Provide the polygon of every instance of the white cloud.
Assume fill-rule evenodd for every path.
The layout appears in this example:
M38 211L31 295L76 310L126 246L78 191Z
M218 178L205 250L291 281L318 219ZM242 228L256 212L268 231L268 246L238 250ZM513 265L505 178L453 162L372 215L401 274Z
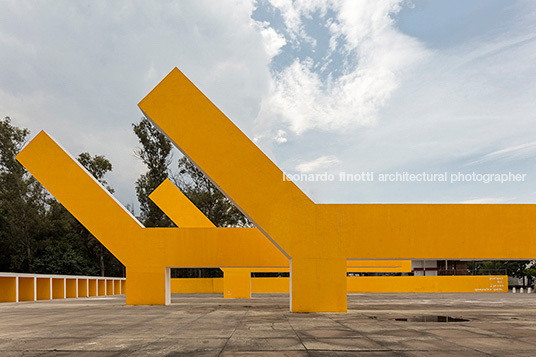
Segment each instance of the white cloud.
M342 162L336 157L332 155L325 155L311 161L302 163L297 165L296 168L297 171L303 173L309 173L335 166Z
M277 144L282 144L287 142L286 133L284 130L278 130L277 133L276 137L274 138Z
M281 52L281 48L287 43L283 35L277 33L273 28L269 27L267 22L259 23L261 22L255 22L255 24L259 29L262 36L265 49L268 55L272 58L279 54Z
M15 125L29 127L34 135L44 128L74 155L86 151L96 154L104 154L112 162L114 169L108 180L116 190L116 196L125 204L136 202L134 185L136 178L146 169L131 155L138 143L130 125L142 116L136 104L176 65L239 126L246 130L258 112L260 100L269 87L269 75L268 64L272 58L266 53L262 35L252 24L253 1L201 1L197 0L176 2L86 1L52 0L48 1L4 1L0 7L0 98L3 116L11 116Z
M329 23L330 49L320 63L310 58L302 59L296 58L290 65L279 72L273 74L271 93L263 102L260 120L273 120L278 117L288 124L293 132L300 134L310 129L339 130L374 124L377 119L378 110L384 105L397 88L402 76L429 54L419 42L399 32L393 25L392 15L400 10L399 0L366 2L348 1L327 2L307 1L293 3L289 1L279 1L273 2L281 11L284 17L287 32L293 37L295 42L306 41L309 36L303 28L301 18L309 16L317 10L322 14L329 6L337 15ZM340 75L322 73L335 57L343 62Z
M226 114L286 172L296 169L296 158L319 158L300 165L301 170L321 170L332 167L351 173L365 171L386 172L397 171L457 172L468 162L475 162L471 170L491 172L519 171L536 178L536 171L529 163L534 154L536 99L536 49L534 4L525 1L525 11L515 3L506 17L515 18L508 27L489 27L485 36L469 40L459 32L446 49L439 47L432 51L415 39L401 33L395 20L403 0L360 1L272 0L284 18L269 24L251 19L255 6L264 6L265 2L192 0L177 2L80 1L56 0L41 1L3 1L0 15L0 98L3 114L12 116L15 124L31 128L33 134L44 128L75 155L83 151L106 155L114 165L113 175L108 179L122 203L135 203L134 181L145 168L131 154L137 143L130 126L142 116L136 104L176 65ZM532 181L525 184L464 186L448 185L391 186L361 183L350 185L298 183L319 202L457 202L469 197L512 197L513 202L533 200Z
M472 165L479 164L494 160L508 158L514 158L524 154L529 154L536 149L536 141L526 143L509 147L491 152L491 153L486 154L479 159L471 162L463 166L468 166Z

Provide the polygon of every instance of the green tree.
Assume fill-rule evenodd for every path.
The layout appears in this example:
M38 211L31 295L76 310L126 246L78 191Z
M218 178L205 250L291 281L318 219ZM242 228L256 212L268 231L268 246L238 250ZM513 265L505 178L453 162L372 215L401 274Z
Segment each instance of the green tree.
M25 144L29 133L29 129L21 129L12 125L10 117L6 117L0 121L0 221L2 225L2 249L0 261L0 269L5 270L23 272L33 272L34 251L43 227L43 219L46 209L46 201L47 193L39 183L16 161L15 157Z
M530 262L531 261L525 260L495 260L491 261L483 261L472 263L468 263L469 274L484 275L500 275L505 274L512 277L521 278L531 274L527 274L526 270Z
M93 252L89 250L86 243L83 228L79 222L57 201L52 197L48 199L48 207L44 221L44 232L38 243L34 265L36 273L53 274L92 275L97 275L99 271L97 263L92 257L94 256ZM79 230L81 226L83 230Z
M150 193L160 185L169 175L169 168L172 158L172 146L170 141L156 128L145 118L142 118L138 124L133 124L133 129L142 147L135 150L135 155L147 166L148 171L140 176L136 182L136 192L138 200L140 204L141 220L146 227L165 227L174 226L171 221L148 197Z
M94 275L98 272L107 270L107 275L122 275L123 268L108 251L99 249L102 247L76 219L58 202L16 161L15 156L24 147L30 130L19 128L11 124L11 119L7 117L0 121L0 271ZM96 178L107 185L103 178L106 173L112 169L110 162L102 156L91 157L87 152L80 155L80 160ZM102 263L106 263L106 269L102 268Z
M247 227L252 225L251 223L233 203L192 163L185 156L178 161L178 174L174 175L173 180L181 190L196 206L201 211L210 219L215 226L222 227Z
M111 162L102 155L96 155L92 157L90 153L84 152L78 155L78 161L111 193L114 193L115 190L111 187L108 184L104 177L107 173L112 171L112 166Z

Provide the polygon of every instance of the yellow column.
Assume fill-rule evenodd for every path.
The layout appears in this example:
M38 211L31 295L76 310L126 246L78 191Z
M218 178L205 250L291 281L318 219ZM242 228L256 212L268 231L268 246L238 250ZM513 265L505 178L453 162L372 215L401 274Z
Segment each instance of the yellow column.
M325 259L291 258L291 265L290 278L291 284L291 312L347 312L346 261L341 259Z
M224 275L223 284L224 298L251 298L251 269L247 268L222 268Z
M136 266L130 265L126 269L128 284L128 293L126 296L126 305L166 305L166 296L165 267Z

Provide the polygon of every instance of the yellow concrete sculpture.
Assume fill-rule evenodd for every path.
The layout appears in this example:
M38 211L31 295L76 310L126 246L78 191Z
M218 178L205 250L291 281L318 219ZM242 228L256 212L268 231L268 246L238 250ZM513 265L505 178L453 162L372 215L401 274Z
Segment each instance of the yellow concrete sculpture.
M169 267L286 267L290 258L291 280L291 312L346 312L347 260L462 259L531 259L536 257L536 205L378 204L315 204L292 182L222 113L179 71L179 70L175 68L138 106L248 217L259 228L145 228L106 191L85 169L42 131L16 157L63 205L127 267L127 304L169 304Z
M536 207L532 205L377 204L348 205L344 204L315 204L292 182L211 102L176 67L157 87L140 102L139 106L146 116L170 138L172 142L206 174L291 261L291 310L295 312L346 312L346 259L530 259L536 257Z
M215 227L211 221L167 178L148 197L179 227L187 227L191 228L198 227ZM252 272L288 272L288 269L260 268L221 268L224 274L223 285L223 293L225 298L250 298L252 290L251 275ZM361 261L349 260L347 263L347 272L411 272L411 261Z

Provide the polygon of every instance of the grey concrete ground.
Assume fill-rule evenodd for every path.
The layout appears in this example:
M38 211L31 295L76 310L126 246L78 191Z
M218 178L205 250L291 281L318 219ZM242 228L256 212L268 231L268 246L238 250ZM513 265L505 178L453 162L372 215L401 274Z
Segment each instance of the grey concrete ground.
M124 306L124 297L93 298L0 304L0 356L69 356L151 356L155 355L238 356L491 356L536 356L536 294L509 294L349 294L349 314L293 314L288 312L288 295L259 295L250 300L227 300L215 295L174 295L172 306ZM394 318L412 317L417 315L446 315L473 319L469 322L454 323L400 322Z

